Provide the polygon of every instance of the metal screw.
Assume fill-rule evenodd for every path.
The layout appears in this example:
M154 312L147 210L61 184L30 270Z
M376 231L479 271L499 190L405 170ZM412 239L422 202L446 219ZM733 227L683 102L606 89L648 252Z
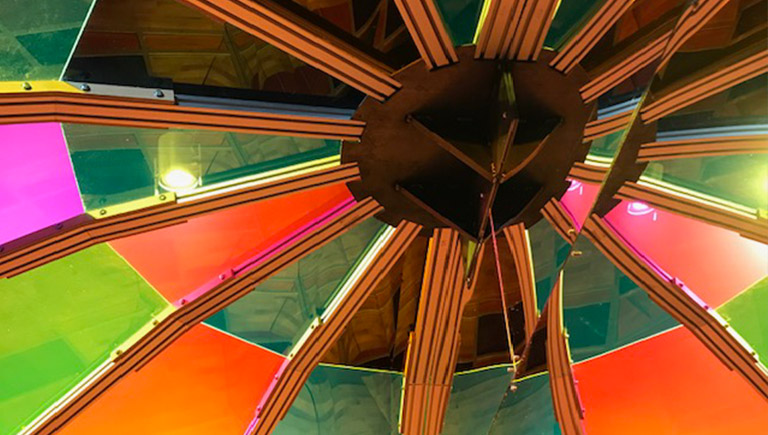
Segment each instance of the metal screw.
M159 89L155 91L154 94L157 98L163 98L164 96L164 94L162 90Z
M91 90L90 86L89 85L84 83L85 84L81 84L80 89L85 92L90 92Z
M23 89L26 90L31 90L32 88L31 84L27 82L24 82L22 85Z
M101 214L102 216L107 214L107 210L105 209L101 209L99 212L100 216Z
M117 354L115 355L120 355L122 354L122 350L117 349L115 353Z
M158 325L160 323L159 320L155 319L156 320L153 320L152 324L154 325Z
M166 200L166 195L162 194L159 197L160 200L162 201Z

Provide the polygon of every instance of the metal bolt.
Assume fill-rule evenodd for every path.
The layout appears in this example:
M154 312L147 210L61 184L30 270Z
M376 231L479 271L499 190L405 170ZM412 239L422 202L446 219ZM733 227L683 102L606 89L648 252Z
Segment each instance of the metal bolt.
M502 114L502 118L505 119L507 119L508 115L507 112L503 112Z
M180 303L181 305L185 305L187 303L186 299L181 299Z
M31 90L32 88L31 84L27 82L24 82L22 85L23 89L26 90Z
M574 257L578 257L582 255L582 251L575 250L571 252L571 256Z
M122 350L119 349L115 351L116 355L120 355L122 354Z
M90 92L91 90L90 86L89 85L84 83L85 84L81 84L80 89L85 92Z
M223 281L226 277L225 274L220 274L218 277L219 279Z
M154 319L152 323L154 325L158 325L160 323L159 320L155 319Z
M101 214L102 216L107 214L107 210L105 209L101 209L99 212L100 216Z
M154 92L154 95L158 98L163 98L164 96L164 94L162 90L158 89Z
M161 194L159 197L160 200L162 201L166 200L166 196L165 194Z
M576 232L575 229L571 228L570 227L567 231L568 234L574 234Z

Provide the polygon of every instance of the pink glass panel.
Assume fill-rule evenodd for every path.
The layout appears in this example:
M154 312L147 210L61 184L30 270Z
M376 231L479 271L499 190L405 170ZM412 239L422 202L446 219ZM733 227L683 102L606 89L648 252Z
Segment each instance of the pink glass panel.
M623 201L607 215L607 219L623 237L648 258L657 264L666 272L682 281L705 302L713 307L717 307L745 289L768 273L768 246L743 237L736 233L696 220L650 207L643 203Z
M4 125L0 126L0 146L2 153L0 172L0 243L4 243L83 213L83 208L64 139L59 123Z
M600 184L587 183L575 180L570 180L570 186L566 192L561 198L560 202L573 218L579 230L593 206L600 189Z

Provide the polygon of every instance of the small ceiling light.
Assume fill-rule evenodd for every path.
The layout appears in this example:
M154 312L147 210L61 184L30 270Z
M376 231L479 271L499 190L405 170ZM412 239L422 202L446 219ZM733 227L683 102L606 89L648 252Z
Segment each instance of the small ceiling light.
M189 190L197 187L199 182L198 178L186 170L179 168L172 168L163 174L159 183L165 190L176 192Z

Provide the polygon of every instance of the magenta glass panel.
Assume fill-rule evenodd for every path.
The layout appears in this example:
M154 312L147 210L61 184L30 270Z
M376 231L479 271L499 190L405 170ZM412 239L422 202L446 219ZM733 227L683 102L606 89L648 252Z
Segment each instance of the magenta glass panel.
M59 123L4 125L0 126L0 146L2 153L0 174L0 244L10 241L35 231L83 213L83 209L63 135Z
M569 188L561 197L560 202L573 218L579 230L584 222L588 214L591 210L600 188L599 184L586 183L577 180L571 179Z
M745 289L768 273L768 246L743 237L736 233L693 219L653 208L641 202L622 201L606 217L621 235L644 255L657 264L668 273L684 282L691 290L712 307L717 307Z

